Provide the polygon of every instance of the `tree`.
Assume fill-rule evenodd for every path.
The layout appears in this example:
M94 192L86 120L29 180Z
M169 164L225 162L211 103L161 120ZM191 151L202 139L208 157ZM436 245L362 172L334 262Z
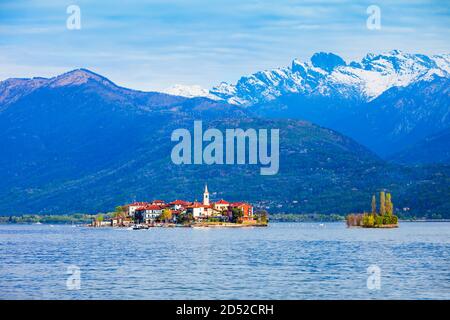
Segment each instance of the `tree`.
M163 221L167 222L171 220L172 220L173 214L172 216L172 211L169 209L164 209L161 214L159 218L161 222L162 221Z
M192 213L180 213L178 216L178 217L177 221L184 224L189 223L193 221L194 221L194 217L193 217Z
M389 194L388 192L386 195L386 214L390 216L394 215L393 214L393 205L390 192Z
M260 210L255 213L255 215L258 223L268 224L268 212L265 210Z
M386 212L386 208L385 193L386 192L382 191L380 193L380 215L383 216L384 216Z
M375 216L377 213L376 208L377 210L376 205L376 197L374 194L372 197L371 211L373 216Z
M243 213L241 209L239 208L232 208L232 221L236 223L242 222L241 219L243 217Z
M126 206L117 206L113 215L116 218L126 218L127 214L126 210Z

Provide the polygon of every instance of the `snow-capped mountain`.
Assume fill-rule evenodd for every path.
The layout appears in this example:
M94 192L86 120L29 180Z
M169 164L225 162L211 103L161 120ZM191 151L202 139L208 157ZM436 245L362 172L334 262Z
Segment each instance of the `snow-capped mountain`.
M212 94L206 89L198 85L185 85L177 84L175 85L164 90L163 89L163 93L190 98L197 97L204 97L209 98L213 100L219 100L221 99Z
M217 96L232 104L245 105L267 102L287 94L301 94L308 95L337 96L365 101L371 101L392 87L404 87L417 81L433 79L434 74L440 77L450 77L450 54L428 56L421 54L411 54L402 52L397 49L384 54L368 54L359 62L346 63L342 58L334 54L321 52L314 54L308 62L303 62L296 59L292 62L291 66L272 70L258 72L249 76L242 77L236 84L222 83L210 90L210 94Z

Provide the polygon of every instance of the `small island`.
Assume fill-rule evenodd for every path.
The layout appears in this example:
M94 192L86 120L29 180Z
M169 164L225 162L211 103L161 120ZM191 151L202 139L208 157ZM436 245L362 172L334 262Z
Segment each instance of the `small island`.
M377 213L377 202L375 194L372 196L371 213L349 214L346 218L348 228L349 227L377 228L398 228L398 217L393 214L394 207L391 194L380 191L380 209Z
M162 200L154 200L150 202L138 202L116 207L116 210L109 219L105 219L102 215L96 217L89 226L94 227L124 227L131 228L135 230L149 229L151 227L192 227L196 228L211 227L260 227L268 225L268 215L266 211L259 212L254 214L252 204L245 202L229 202L222 199L216 202L210 202L208 187L205 185L202 202L191 202L183 200L175 200L171 202L166 202Z

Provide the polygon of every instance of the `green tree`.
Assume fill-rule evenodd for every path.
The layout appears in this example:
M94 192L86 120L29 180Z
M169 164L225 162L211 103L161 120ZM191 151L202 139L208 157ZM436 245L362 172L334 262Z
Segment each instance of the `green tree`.
M391 195L392 194L388 193L386 195L386 214L390 216L394 215L393 214L393 205Z
M386 206L385 193L386 192L382 191L380 193L380 215L383 216L385 215L386 211Z
M372 197L371 210L372 208L371 212L374 217L377 213L376 208L377 210L376 205L376 197L374 194Z
M126 206L118 206L115 208L115 212L113 213L113 217L118 218L126 218L127 214L126 210Z
M236 223L241 223L242 221L243 213L241 209L239 208L232 208L232 221Z
M383 217L379 215L378 214L375 218L375 220L374 224L377 225L382 225L383 223Z
M177 220L180 223L185 224L189 223L193 221L194 221L194 217L193 217L192 213L180 213Z
M265 210L259 210L261 211L257 211L255 214L258 223L267 224L268 222L268 212Z

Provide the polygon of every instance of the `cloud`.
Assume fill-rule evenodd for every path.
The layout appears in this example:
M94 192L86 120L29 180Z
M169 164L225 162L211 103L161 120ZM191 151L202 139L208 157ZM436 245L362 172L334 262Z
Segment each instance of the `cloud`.
M73 1L45 1L5 0L0 3L0 56L5 57L0 64L0 78L15 76L42 76L79 67L92 68L122 85L144 90L159 90L177 83L198 84L209 87L221 81L235 81L242 75L264 69L288 65L293 58L307 59L315 51L337 52L347 60L359 59L369 51L380 52L398 48L407 51L430 53L450 52L450 44L447 39L450 35L450 5L442 1L376 1L381 8L382 28L378 32L365 29L368 1L305 1L283 0L273 1L251 0L216 0L126 1L76 1L81 9L81 30L67 30L65 26L67 16L66 9Z

